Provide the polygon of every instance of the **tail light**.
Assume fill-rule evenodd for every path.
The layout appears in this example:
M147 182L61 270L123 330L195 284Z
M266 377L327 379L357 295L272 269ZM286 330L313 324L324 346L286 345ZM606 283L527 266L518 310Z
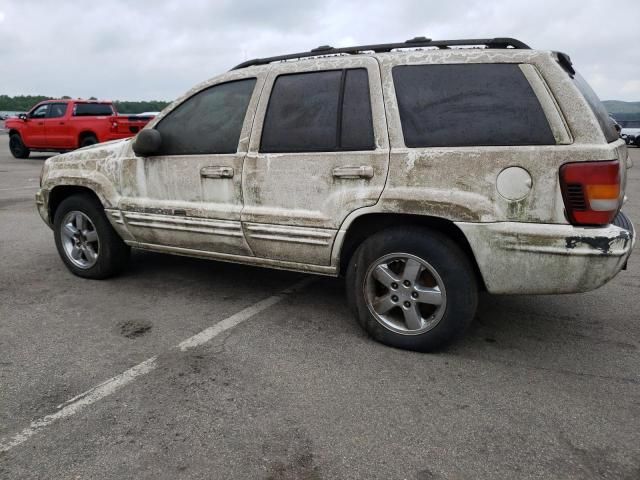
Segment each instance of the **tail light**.
M611 223L619 210L621 202L620 173L620 167L618 159L613 161L580 162L564 164L560 169L560 181L563 197L568 219L573 225L605 225Z

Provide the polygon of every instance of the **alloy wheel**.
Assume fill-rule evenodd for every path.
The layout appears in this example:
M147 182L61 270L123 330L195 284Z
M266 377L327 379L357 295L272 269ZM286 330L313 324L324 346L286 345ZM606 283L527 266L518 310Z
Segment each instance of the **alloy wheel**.
M442 279L432 265L417 256L406 253L392 253L384 256L375 261L368 270L365 276L364 290L367 307L376 320L386 328L397 333L407 335L417 335L430 330L436 326L444 315L446 304L446 293Z

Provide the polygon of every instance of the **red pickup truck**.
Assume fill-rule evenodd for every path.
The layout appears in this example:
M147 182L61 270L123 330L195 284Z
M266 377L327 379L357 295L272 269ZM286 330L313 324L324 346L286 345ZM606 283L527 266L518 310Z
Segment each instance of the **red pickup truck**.
M134 136L153 116L118 115L115 107L111 102L84 100L47 100L36 105L26 114L10 118L5 121L5 127L10 137L10 151L15 158L27 158L31 151L67 151L97 143Z

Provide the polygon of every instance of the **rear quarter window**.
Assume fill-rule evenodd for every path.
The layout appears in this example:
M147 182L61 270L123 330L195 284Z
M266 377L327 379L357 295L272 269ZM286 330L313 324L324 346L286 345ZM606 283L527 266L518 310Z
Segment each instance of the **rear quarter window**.
M446 64L442 65L410 65L393 67L393 77L406 147L506 146L527 145L550 145L556 142L543 110L533 90L517 64Z
M74 105L73 116L109 116L113 115L113 110L110 104L86 103L78 103Z

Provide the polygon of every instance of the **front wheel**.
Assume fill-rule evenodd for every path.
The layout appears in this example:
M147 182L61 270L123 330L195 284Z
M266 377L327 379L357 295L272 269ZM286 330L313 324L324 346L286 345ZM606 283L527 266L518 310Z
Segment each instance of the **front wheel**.
M56 210L54 220L54 234L57 249L62 260L71 272L81 277L95 279L103 279L111 276L122 270L125 266L129 257L130 249L119 236L108 221L101 206L97 200L89 195L74 195L65 199Z
M465 253L451 239L436 231L425 228L404 227L385 230L376 234L363 242L353 256L348 266L347 277L348 300L360 324L374 339L393 347L426 352L440 349L460 337L473 318L477 305L478 291L475 273Z
M28 158L30 154L30 150L25 146L19 134L14 133L10 135L9 145L11 153L15 158L24 159Z

